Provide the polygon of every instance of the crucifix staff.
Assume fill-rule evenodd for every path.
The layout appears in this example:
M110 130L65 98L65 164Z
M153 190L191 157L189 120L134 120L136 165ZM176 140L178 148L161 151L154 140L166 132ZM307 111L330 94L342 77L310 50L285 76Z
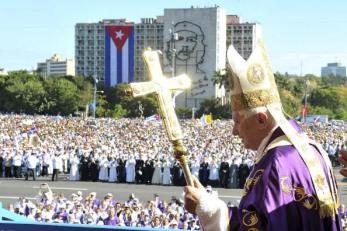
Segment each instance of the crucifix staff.
M190 88L191 82L188 76L184 74L179 76L168 79L163 75L159 59L159 51L153 51L149 49L142 54L147 67L149 75L151 81L145 82L130 83L131 90L134 97L141 96L151 93L155 93L158 103L160 112L169 141L173 144L175 157L179 162L182 168L187 184L192 186L193 182L187 160L188 151L183 144L183 133L179 124L174 108L174 103L171 95L173 91L177 91Z

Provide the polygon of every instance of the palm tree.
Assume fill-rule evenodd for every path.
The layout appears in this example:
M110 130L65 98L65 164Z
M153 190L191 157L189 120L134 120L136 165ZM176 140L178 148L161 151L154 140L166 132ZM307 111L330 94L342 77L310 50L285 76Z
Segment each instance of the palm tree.
M227 64L226 68L220 69L215 71L213 75L212 80L214 85L220 87L224 87L225 91L225 95L226 101L229 101L230 99L230 92L231 84L230 78L233 73L229 66Z

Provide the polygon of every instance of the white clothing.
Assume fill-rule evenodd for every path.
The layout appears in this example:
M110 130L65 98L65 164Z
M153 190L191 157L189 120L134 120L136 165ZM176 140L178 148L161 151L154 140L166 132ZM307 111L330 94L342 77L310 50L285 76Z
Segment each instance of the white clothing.
M58 170L62 171L63 167L62 157L60 156L54 156L52 160L52 165L53 169L60 169Z
M191 174L197 178L198 179L199 179L199 175L200 165L198 161L194 161L191 166Z
M16 154L13 158L13 165L16 166L21 166L22 160L22 156L17 154L17 156Z
M154 166L154 171L151 182L153 184L162 184L163 181L162 178L161 163L160 162L156 162Z
M133 183L135 180L135 166L136 162L134 158L129 158L131 159L128 159L125 165L126 169L126 182L131 183Z
M27 167L30 169L35 169L38 162L38 160L35 155L30 155L27 160Z
M99 173L99 180L103 181L107 181L108 179L108 170L109 160L108 162L107 158L102 158L104 159L101 159L99 164L100 168Z
M216 162L212 162L209 166L210 171L209 178L207 179L212 180L219 180L219 166Z
M70 160L70 169L69 180L72 181L78 181L80 178L79 169L79 165L80 161L78 157L77 156L73 156Z
M163 185L170 185L171 183L171 174L170 170L171 166L170 162L167 162L163 164Z
M109 173L109 177L108 181L111 182L116 182L117 180L117 168L118 164L117 160L112 160L114 161L110 161L109 164L110 171Z
M202 226L204 231L224 231L228 230L229 218L229 212L227 207L225 203L216 196L214 194L210 194L206 193L205 189L202 189L205 191L201 194L201 198L200 198L196 208L196 213Z

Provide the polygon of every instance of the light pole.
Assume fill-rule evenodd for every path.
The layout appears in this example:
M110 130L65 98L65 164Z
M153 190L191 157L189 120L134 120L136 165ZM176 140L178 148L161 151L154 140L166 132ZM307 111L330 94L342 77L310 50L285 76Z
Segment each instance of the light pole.
M175 60L176 56L175 41L179 40L178 39L178 35L174 30L174 22L172 22L172 26L169 30L170 36L170 44L171 62L171 76L172 78L175 77L175 65L176 67ZM175 106L175 100L176 96L180 93L176 93L171 97L174 99L172 99Z
M171 71L172 77L175 77L175 60L176 56L175 41L179 40L178 39L178 35L174 30L174 22L172 22L172 26L169 30L170 36L170 50L172 57L171 56L171 61L172 73Z
M138 109L140 114L140 118L143 119L143 107L140 101L138 101Z
M305 79L305 83L304 94L305 92L304 101L304 109L303 118L303 122L306 123L306 118L308 113L307 102L308 85L308 78L306 75Z
M194 121L195 117L195 112L196 108L194 107L192 107L192 118Z
M93 102L93 117L95 120L96 106L96 98L97 88L98 78L97 80L96 76L94 76L94 87Z

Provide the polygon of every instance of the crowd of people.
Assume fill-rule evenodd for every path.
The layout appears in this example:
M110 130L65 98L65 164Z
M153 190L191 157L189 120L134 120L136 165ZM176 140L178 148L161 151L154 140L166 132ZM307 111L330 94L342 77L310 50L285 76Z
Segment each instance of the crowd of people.
M173 148L167 138L161 121L146 122L142 119L117 119L104 118L93 120L86 120L74 117L17 115L3 114L0 117L0 177L23 177L27 180L42 176L51 176L51 180L59 180L59 174L63 172L68 175L68 179L72 181L99 181L117 183L156 184L169 185L185 185L183 173L178 163L173 157ZM40 221L76 223L111 224L150 227L176 227L193 230L200 228L197 218L186 212L183 205L176 199L169 203L165 202L150 201L144 205L134 199L124 203L115 201L111 195L107 195L101 200L97 200L93 194L82 196L80 192L67 198L60 194L49 200L41 198L36 204L22 198L13 206L8 209ZM254 163L256 153L244 148L240 139L232 135L233 122L224 120L214 120L212 124L202 126L198 120L181 120L181 125L185 134L184 142L190 154L189 161L192 174L196 176L204 186L209 185L214 187L237 188L242 188ZM332 162L336 163L337 156L340 149L346 148L346 128L337 127L321 124L302 125L308 135L322 144L323 148L327 151Z
M69 173L69 180L118 182L173 185L184 185L184 177L178 163L173 157L171 143L166 139L161 121L145 122L140 119L98 119L96 123L78 118L69 118L38 116L1 115L0 152L0 176L7 177L20 177L25 176L25 178L51 175L53 180L57 180L59 172ZM181 122L186 134L185 144L191 154L190 165L193 174L200 178L205 185L239 188L245 180L253 163L255 153L244 149L238 138L230 139L232 123L225 121L215 121L210 125L202 127L198 121L186 120ZM34 136L38 137L37 145L30 144L29 139Z
M69 175L69 180L76 181L95 181L146 184L181 185L185 184L183 173L178 162L174 159L172 146L165 136L162 123L159 121L145 122L141 119L121 119L117 120L106 118L90 121L79 118L70 118L43 116L11 115L0 115L0 177L24 177L27 181L30 175L34 180L39 176L46 176L50 175L52 180L59 180L59 173L63 172ZM181 124L186 136L184 142L190 153L189 162L192 174L196 176L205 186L232 188L243 188L244 183L254 163L255 152L245 149L237 137L232 138L232 121L215 120L211 125L201 126L198 120L182 120ZM320 124L320 125L303 126L307 133L323 145L333 163L337 163L338 150L347 146L344 142L346 130Z
M123 202L118 201L113 197L112 193L108 193L99 199L94 191L85 196L80 190L67 197L61 193L55 193L51 191L48 185L44 183L42 188L37 196L35 201L31 201L24 197L19 198L15 203L8 205L8 209L13 212L25 216L30 219L40 222L78 224L110 225L117 226L128 226L175 229L196 230L200 230L199 223L197 217L185 211L183 202L173 197L170 202L162 201L157 194L154 194L153 200L150 200L145 203L141 203L132 192L127 201Z

